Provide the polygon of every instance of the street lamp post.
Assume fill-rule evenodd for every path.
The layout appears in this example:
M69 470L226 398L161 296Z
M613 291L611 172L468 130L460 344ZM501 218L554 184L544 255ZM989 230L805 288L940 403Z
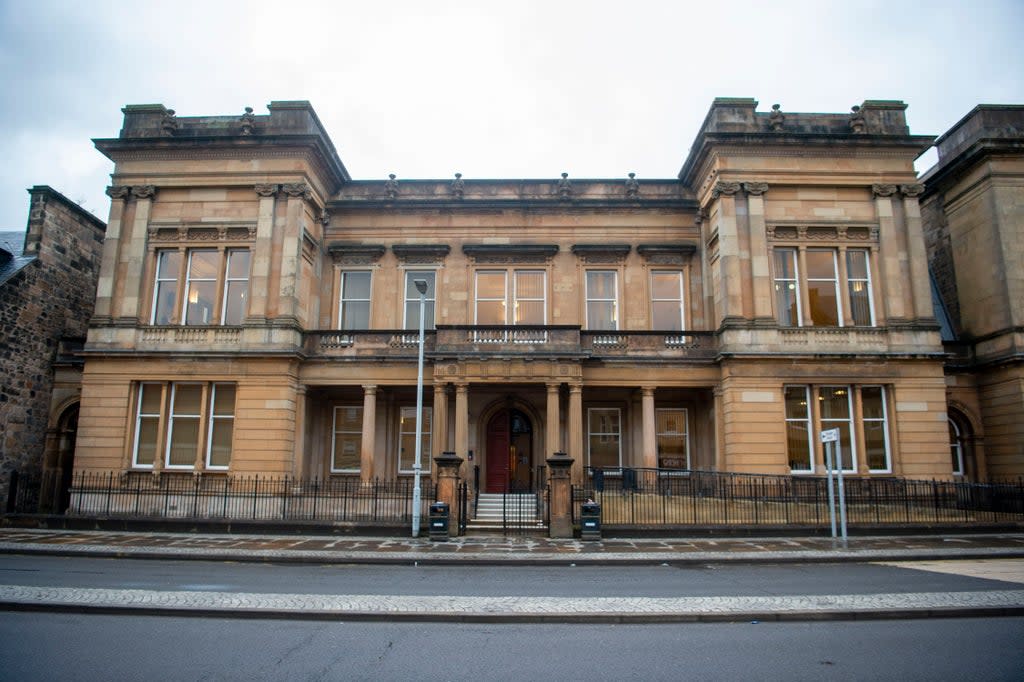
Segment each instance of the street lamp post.
M416 422L413 499L412 522L412 537L418 537L420 529L421 513L421 485L420 481L422 457L422 440L423 382L424 350L425 340L425 303L427 288L427 280L413 280L414 285L419 293L419 322L416 409Z

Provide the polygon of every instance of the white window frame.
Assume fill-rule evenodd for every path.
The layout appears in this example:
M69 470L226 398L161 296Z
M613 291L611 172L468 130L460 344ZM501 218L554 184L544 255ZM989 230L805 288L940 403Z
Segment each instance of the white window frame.
M437 286L438 279L436 270L405 270L403 297L403 329L418 331L418 325L413 328L409 328L409 304L414 303L418 307L420 295L410 298L409 293L410 288L415 289L414 280L428 276L433 279L433 296L425 296L425 311L431 311L432 325L424 325L425 329L436 329L436 308Z
M878 474L892 473L892 455L889 432L888 407L888 399L885 385L870 384L858 386L858 390L861 400L862 410L861 429L868 423L879 423L882 425L885 453L886 467L881 469L868 469L869 473ZM882 416L879 419L874 417L870 418L863 416L863 393L865 388L878 388L881 396L881 412ZM867 461L867 452L865 451L865 458ZM867 445L865 436L865 450ZM870 461L868 465L870 468Z
M795 324L783 325L787 328L804 327L803 314L802 287L800 275L799 258L799 249L795 247L784 246L773 249L773 283L776 289L781 285L785 287L792 285L794 289L796 301L796 319ZM780 276L776 262L776 254L784 252L790 255L793 272L793 278L786 278ZM779 303L777 294L773 299L773 303L777 308ZM780 318L780 311L776 309L776 319Z
M192 277L192 260L194 255L198 253L213 253L217 254L218 258L219 267L223 268L223 252L217 249L203 248L195 248L186 250L185 285L180 312L180 321L182 325L187 325L189 301L193 282L208 282L212 281L214 284L214 302L217 298L217 294L216 290L219 277L215 274L213 278ZM208 322L200 325L188 325L191 326L208 326L212 323ZM214 311L211 311L211 320L214 315Z
M361 450L363 433L361 428L357 431L347 431L339 430L337 417L339 410L357 409L360 417L360 423L362 421L364 406L352 404L335 405L333 409L332 418L332 434L330 464L330 473L361 473L361 466L353 468L339 468L335 467L336 457L337 434L350 434L357 433L360 437L359 441Z
M594 466L591 457L591 452L592 438L597 437L607 438L614 437L617 439L617 448L618 452L617 463L613 468L622 469L622 458L623 424L622 419L621 408L615 407L589 407L587 410L587 466ZM617 415L618 432L599 432L593 430L593 417L596 412L613 412Z
M947 416L947 421L953 432L954 436L954 442L950 443L951 450L955 450L957 466L953 469L952 474L956 476L965 476L965 466L963 449L962 444L962 435L959 426L955 420Z
M825 418L820 415L820 405L818 415L820 431L830 430L846 422L850 440L850 453L851 467L842 469L844 473L856 473L858 469L857 454L858 449L855 417L852 391L854 387L849 385L833 384L816 385L816 393L821 401L821 389L845 389L848 414L847 419ZM838 447L833 453L839 457ZM834 462L834 466L842 463L841 458L839 462Z
M480 324L479 319L479 302L492 302L497 301L501 302L503 309L503 320L502 325L507 325L509 316L508 303L508 289L509 279L507 270L493 269L482 269L474 271L474 324ZM501 274L503 278L502 297L481 297L479 291L479 278L481 274Z
M849 248L845 250L844 256L846 261L846 292L851 312L850 326L857 326L853 314L853 298L851 294L852 285L856 282L861 282L866 284L867 296L869 307L869 315L870 319L868 327L873 327L877 326L874 301L873 283L871 277L871 249L865 248ZM855 278L850 276L850 253L863 253L865 261L865 270L866 276L862 278L859 277Z
M204 453L205 469L213 471L227 471L231 465L215 465L211 464L212 452L212 443L215 423L219 421L227 421L231 422L232 440L231 454L234 454L234 431L235 413L237 406L237 385L224 382L216 382L211 385L209 393L207 427L205 455ZM217 389L222 386L233 386L235 391L235 403L232 407L232 413L228 415L219 415L215 414L216 397Z
M338 296L337 321L338 329L344 331L359 331L371 328L372 312L372 301L374 281L373 271L368 269L345 269L340 272L338 283ZM367 320L366 327L349 329L344 327L344 315L346 302L365 302L367 306ZM358 274L369 276L369 291L366 298L345 298L345 282L347 275Z
M156 382L139 382L136 398L137 403L136 410L135 431L133 440L132 467L136 469L153 469L160 454L159 428L163 407L163 384ZM157 441L154 445L154 461L148 464L138 463L138 455L141 432L141 425L144 418L150 419L155 418L157 425ZM160 395L160 410L156 413L143 413L143 395L148 385L156 388Z
M204 399L209 397L209 392L205 390L203 382L172 382L168 410L168 417L164 461L164 469L171 470L195 470L195 462L187 465L172 465L169 460L173 441L174 423L176 419L194 419L201 430L203 419L202 410L205 403ZM178 388L182 386L200 386L200 411L196 414L179 414L175 412L175 400ZM197 439L196 448L200 448L201 444Z
M806 281L809 293L811 282L832 282L836 305L837 322L836 326L841 327L845 326L843 310L844 308L844 293L840 284L840 274L838 256L839 249L832 247L809 247L805 249L807 253L815 252L828 253L831 255L833 272L832 278L824 278L818 277L812 278L807 272ZM808 309L808 314L812 316L812 326L818 326L813 323L813 311Z
M402 469L402 454L401 449L404 435L410 436L415 448L415 429L416 405L399 406L399 424L396 455L398 472L402 474L415 474L414 468ZM432 408L424 403L423 408L424 415L422 435L426 439L421 452L421 473L430 473L432 456ZM412 428L408 431L402 430L402 425L406 412L411 415L410 423ZM413 452L413 463L415 458Z
M517 320L520 301L527 302L532 302L541 301L543 313L542 321L538 324L547 325L547 300L548 296L547 281L547 271L542 269L516 269L512 271L512 285L510 293L512 301L511 310L511 321L509 321L509 307L506 307L506 323L514 325L520 324ZM519 277L524 274L541 275L542 281L542 293L541 298L537 298L520 296L518 289Z
M808 456L807 469L790 469L790 474L813 474L815 470L814 460L815 456L815 446L813 422L814 417L811 400L811 387L807 385L784 385L783 390L783 401L785 410L785 391L792 389L802 389L804 393L804 401L807 414L803 417L790 417L788 413L784 415L787 431L786 440L788 444L788 424L793 423L803 423L807 434L807 450ZM787 450L787 464L789 460L789 454Z
M181 255L182 251L178 249L157 249L156 255L154 283L152 297L150 320L150 324L157 324L156 319L156 315L159 302L160 287L161 283L174 282L175 301L171 304L171 318L166 324L175 324L174 317L174 313L178 307L177 297L179 293L181 273L181 263L172 276L162 276L162 264L163 256L168 255L173 253Z
M248 248L230 248L225 250L224 265L224 281L222 287L220 318L220 325L225 325L228 305L228 297L231 287L231 283L240 282L245 282L246 284L244 299L246 308L248 305L249 284L252 260L251 262L252 254ZM244 277L231 277L231 260L236 254L245 252L249 258L249 268ZM242 318L237 324L244 322L245 312L244 308Z
M654 325L655 319L654 304L660 302L678 302L680 331L686 330L686 290L684 272L681 270L659 270L650 271L651 309L651 329L660 329ZM678 284L678 298L656 298L654 292L654 279L656 275L676 275Z
M691 470L691 455L689 433L688 408L656 408L655 422L656 426L656 447L661 436L683 436L685 457L685 469ZM657 415L660 412L682 412L683 420L683 430L680 432L665 432L657 431L657 426L658 422ZM658 468L660 468L660 457L658 460Z
M619 331L619 317L618 297L619 289L618 284L619 274L618 270L610 269L590 269L584 271L585 287L586 292L585 305L586 329L597 331ZM591 326L589 318L589 308L591 302L611 302L612 306L611 315L614 325L613 329L607 330L596 330ZM598 274L611 274L614 279L614 293L612 298L596 298L591 296L590 289L590 277L591 273Z

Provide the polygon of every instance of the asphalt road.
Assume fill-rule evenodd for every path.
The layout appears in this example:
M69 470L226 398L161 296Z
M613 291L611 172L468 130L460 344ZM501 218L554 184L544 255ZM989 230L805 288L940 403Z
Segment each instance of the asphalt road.
M428 595L573 597L602 596L657 597L759 595L814 595L978 591L1015 589L1020 586L1006 582L872 564L851 563L819 564L672 566L653 567L423 566L314 565L146 560L0 555L0 584L7 585L301 594Z
M1020 680L1024 664L1024 618L804 623L744 623L649 625L505 625L314 622L29 613L0 613L0 679L21 681L110 680L519 680L599 681L604 680L902 680Z

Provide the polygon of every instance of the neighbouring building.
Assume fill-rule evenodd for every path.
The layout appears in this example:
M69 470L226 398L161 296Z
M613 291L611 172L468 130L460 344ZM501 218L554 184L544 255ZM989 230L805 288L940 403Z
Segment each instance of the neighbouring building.
M0 509L5 508L11 471L32 475L43 474L41 501L48 509L60 505L60 497L66 494L72 467L83 361L80 353L92 313L105 226L103 222L47 185L31 187L28 224L26 231L0 232Z
M979 105L936 141L939 162L921 178L927 188L921 197L929 256L942 301L951 321L953 339L946 345L951 352L946 374L950 440L954 473L978 480L1003 479L1024 474L1024 105Z
M935 140L908 131L903 102L869 100L845 114L758 112L754 99L715 99L677 178L537 179L352 180L309 102L271 102L268 115L179 117L161 105L127 105L119 137L94 142L115 163L110 214L86 356L75 467L79 471L214 476L254 474L394 480L413 474L420 308L425 329L424 471L444 451L479 467L481 489L531 485L550 455L561 450L573 458L572 478L582 481L591 468L674 468L782 474L820 474L825 469L819 431L838 428L844 468L853 476L945 479L1021 472L1020 291L1001 291L1015 319L978 327L958 308L959 331L1016 339L1016 370L994 364L946 371L947 354L935 314L921 200L937 195L939 183L974 183L940 168L922 185L912 164ZM986 423L988 467L953 469L946 394L961 402L980 433L985 409L1010 394L1017 417L1016 457L996 447L996 425ZM982 247L1003 239L1005 259L970 270L1004 283L1022 271L1018 208ZM953 262L958 253L951 208L946 203Z

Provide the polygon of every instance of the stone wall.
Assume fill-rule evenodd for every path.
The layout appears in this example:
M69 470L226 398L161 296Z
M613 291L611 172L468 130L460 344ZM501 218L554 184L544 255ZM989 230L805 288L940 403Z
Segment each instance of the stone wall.
M0 506L6 501L8 475L11 470L36 471L40 469L46 440L54 378L53 366L61 339L84 339L93 309L105 224L47 185L30 188L30 208L24 254L37 258L0 286L0 454Z

